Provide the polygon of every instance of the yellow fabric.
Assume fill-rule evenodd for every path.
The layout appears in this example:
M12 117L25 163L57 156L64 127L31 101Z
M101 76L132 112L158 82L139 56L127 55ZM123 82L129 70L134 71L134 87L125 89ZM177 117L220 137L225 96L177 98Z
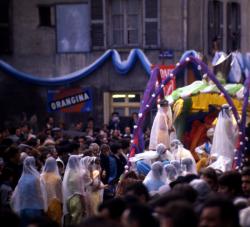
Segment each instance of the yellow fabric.
M173 116L173 122L181 113L183 108L184 102L184 100L183 99L179 99L174 103L173 108L173 113L174 111Z
M201 169L207 167L208 159L207 157L203 157L197 162L196 167L198 173L199 173Z
M205 93L207 94L200 93L200 94L192 96L191 95L192 103L192 109L193 111L200 110L208 111L208 105L215 105L222 106L222 105L227 103L226 99L222 95L215 93ZM237 110L238 111L240 112L242 107L242 103L240 100L233 98L232 99L234 104Z
M69 215L67 222L68 225L77 225L81 223L82 217L84 213L83 198L79 195L75 194L69 199L67 203L68 207Z
M50 218L55 221L60 225L58 226L61 226L62 210L62 205L60 201L56 199L52 199L48 207L47 213L49 218Z

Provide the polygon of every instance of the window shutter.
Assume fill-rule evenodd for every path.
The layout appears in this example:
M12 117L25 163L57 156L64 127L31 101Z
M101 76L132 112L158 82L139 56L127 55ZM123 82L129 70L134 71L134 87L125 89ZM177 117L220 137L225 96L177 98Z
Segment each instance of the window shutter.
M159 46L159 1L157 0L144 0L144 43L145 47L150 48L154 48Z
M104 14L105 4L104 0L92 0L91 3L91 36L92 48L95 49L100 49L105 48L106 44L105 46L106 40L105 42L104 21L105 16Z

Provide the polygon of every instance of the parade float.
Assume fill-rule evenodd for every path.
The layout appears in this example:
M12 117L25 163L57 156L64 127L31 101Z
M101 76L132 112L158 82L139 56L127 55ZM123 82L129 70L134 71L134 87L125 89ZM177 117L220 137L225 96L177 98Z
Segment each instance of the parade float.
M143 129L144 121L151 108L161 99L166 99L171 104L173 112L173 121L175 121L175 125L177 137L191 152L195 157L194 148L202 143L202 139L196 133L202 134L202 130L207 130L206 124L216 124L216 118L218 115L219 109L222 105L227 103L232 111L234 119L238 129L238 139L234 151L234 163L233 168L238 169L242 168L247 162L248 151L247 146L248 137L246 135L246 128L248 112L250 78L248 72L248 62L246 61L240 65L237 54L232 59L237 62L238 66L242 69L242 65L244 65L245 78L240 77L236 78L239 82L234 81L228 84L226 80L221 80L220 75L214 73L210 67L202 61L195 51L189 51L184 53L180 61L176 65L175 69L169 72L165 78L160 77L160 66L154 66L151 71L151 76L146 87L140 109L138 122L135 126L133 142L130 152L130 157L134 157L138 153L144 152L145 147L143 135ZM185 70L191 70L201 79L194 81L186 86L177 88L170 94L164 94L164 89L174 82L171 81L185 74ZM200 122L200 128L194 128L198 118ZM197 136L190 137L192 127ZM233 65L231 59L230 68ZM189 132L186 131L189 127Z

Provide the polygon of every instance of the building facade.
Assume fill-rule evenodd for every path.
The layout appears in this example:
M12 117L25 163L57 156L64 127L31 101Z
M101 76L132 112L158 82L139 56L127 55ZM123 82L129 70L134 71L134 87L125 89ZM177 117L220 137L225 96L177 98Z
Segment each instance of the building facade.
M81 69L90 65L108 49L116 49L125 61L131 49L136 48L141 48L152 64L168 64L175 63L186 49L193 49L211 57L214 51L219 50L230 52L237 49L243 52L249 51L250 36L249 21L250 2L246 0L177 0L173 1L169 0L0 0L0 58L19 70L40 77L54 77L64 75ZM106 62L89 76L73 84L66 84L62 87L78 86L91 88L93 92L93 107L92 112L71 114L59 114L59 117L69 120L73 118L86 119L90 116L94 117L99 124L108 122L110 114L114 111L119 112L121 116L130 116L132 112L138 111L140 104L140 100L148 80L148 76L139 61L126 76L121 76L115 71L111 60ZM1 118L24 111L33 112L40 112L42 116L47 114L46 102L48 89L55 89L29 85L15 80L1 72L2 76L0 80L1 92L1 104L4 108ZM165 51L171 53L168 59L163 59L158 56ZM22 99L17 105L15 97Z

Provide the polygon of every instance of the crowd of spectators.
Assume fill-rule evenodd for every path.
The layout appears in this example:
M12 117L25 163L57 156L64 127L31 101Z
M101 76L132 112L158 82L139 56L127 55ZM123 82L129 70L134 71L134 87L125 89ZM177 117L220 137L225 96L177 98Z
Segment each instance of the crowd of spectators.
M101 127L96 126L93 119L89 119L85 128L82 121L75 122L73 126L67 129L64 124L58 124L53 117L49 117L41 130L36 125L37 119L32 118L19 124L5 126L0 132L0 226L54 227L58 226L87 227L114 227L118 226L129 227L238 227L250 227L250 168L244 167L241 172L233 171L223 172L210 168L205 168L196 174L179 172L177 177L166 183L164 190L157 193L151 194L144 182L146 176L131 168L128 162L128 155L133 134L133 125L134 119L122 130L119 125L119 116L115 113L112 117L110 123ZM149 135L145 133L144 138L148 140Z

